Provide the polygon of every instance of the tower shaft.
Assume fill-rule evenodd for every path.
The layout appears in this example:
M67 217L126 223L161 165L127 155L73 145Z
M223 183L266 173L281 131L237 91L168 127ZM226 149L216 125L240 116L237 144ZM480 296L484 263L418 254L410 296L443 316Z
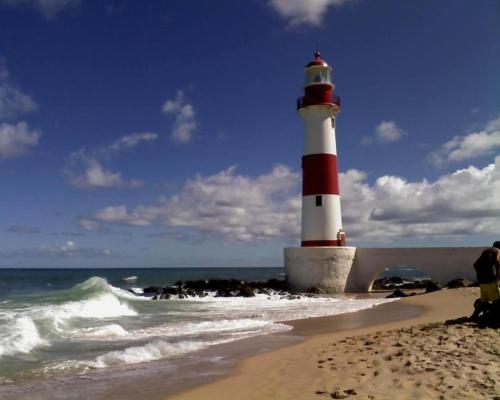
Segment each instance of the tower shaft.
M303 247L320 246L345 246L345 238L342 226L339 183L338 176L335 122L336 115L340 109L340 99L333 95L334 85L331 81L331 68L316 54L316 59L306 67L306 76L305 95L298 100L298 111L304 122L304 141L302 163L303 176L302 195L302 236L301 243Z

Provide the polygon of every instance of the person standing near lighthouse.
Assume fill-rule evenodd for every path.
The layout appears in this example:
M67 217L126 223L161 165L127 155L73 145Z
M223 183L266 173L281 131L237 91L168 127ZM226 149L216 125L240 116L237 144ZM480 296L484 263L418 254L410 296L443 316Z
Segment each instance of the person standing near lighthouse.
M302 193L302 232L301 247L318 247L345 246L345 235L342 227L335 130L335 119L340 110L340 97L333 95L335 86L332 80L332 69L325 61L320 58L320 54L317 50L313 59L305 68L305 80L304 95L297 100L297 109L304 122L304 146L302 161L303 178Z

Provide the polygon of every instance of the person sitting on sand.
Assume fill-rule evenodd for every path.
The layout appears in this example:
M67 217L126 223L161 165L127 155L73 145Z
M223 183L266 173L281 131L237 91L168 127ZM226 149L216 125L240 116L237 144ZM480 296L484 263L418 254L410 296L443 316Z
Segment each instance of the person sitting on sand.
M493 247L485 249L473 265L476 271L477 278L480 288L480 300L475 302L475 310L472 317L478 317L481 311L485 311L486 306L490 303L500 299L500 292L498 284L500 279L500 240L493 243Z

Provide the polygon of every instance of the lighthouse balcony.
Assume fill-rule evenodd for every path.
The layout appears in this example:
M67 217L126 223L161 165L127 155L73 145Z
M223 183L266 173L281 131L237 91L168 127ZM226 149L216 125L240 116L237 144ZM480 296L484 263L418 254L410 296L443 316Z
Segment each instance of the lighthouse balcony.
M297 110L308 106L315 105L330 105L334 106L338 109L340 109L341 105L340 97L329 93L325 96L302 96L297 99Z

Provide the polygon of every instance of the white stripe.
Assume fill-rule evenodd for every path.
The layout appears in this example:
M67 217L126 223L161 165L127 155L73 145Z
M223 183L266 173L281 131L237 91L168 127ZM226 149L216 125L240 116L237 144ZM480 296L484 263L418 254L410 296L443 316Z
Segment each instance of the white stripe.
M336 147L335 130L332 126L332 117L333 115L332 108L327 106L310 106L300 112L300 114L303 118L305 127L304 138L304 144L303 155L318 154L337 154Z
M340 195L322 195L322 207L316 206L316 195L302 196L302 241L315 240L337 240L337 233L342 226L341 216Z

